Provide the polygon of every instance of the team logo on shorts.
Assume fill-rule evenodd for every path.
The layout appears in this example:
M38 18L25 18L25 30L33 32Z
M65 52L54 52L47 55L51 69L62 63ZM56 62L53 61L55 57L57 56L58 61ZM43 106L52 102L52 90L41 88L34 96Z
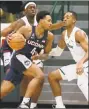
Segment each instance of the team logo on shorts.
M29 66L30 62L31 61L26 60L25 62L24 60L24 64L27 66Z
M5 58L4 63L5 66L9 64L10 60L11 59L6 59Z

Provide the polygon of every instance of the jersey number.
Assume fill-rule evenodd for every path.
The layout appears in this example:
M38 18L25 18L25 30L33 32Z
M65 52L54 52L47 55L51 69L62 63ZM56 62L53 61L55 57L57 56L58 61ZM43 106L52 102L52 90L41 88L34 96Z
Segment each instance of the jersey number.
M31 52L32 55L34 55L36 51L36 48L33 48Z

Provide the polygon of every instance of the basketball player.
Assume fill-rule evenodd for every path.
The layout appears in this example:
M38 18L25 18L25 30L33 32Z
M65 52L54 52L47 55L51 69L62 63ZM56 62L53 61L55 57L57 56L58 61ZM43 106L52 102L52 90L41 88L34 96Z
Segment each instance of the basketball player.
M32 25L36 26L37 25L36 16L36 11L37 7L35 3L33 2L28 2L25 6L25 12L24 12L26 16L23 17L17 21L13 23L8 27L2 31L2 36L6 37L9 33L17 31L21 26L26 25ZM11 57L12 50L6 42L5 40L4 49L4 60L9 60L8 61L6 65L7 67L7 69L6 68L5 72L9 70L7 70L9 68L9 64ZM27 86L29 82L29 81L28 77L24 76L20 86L21 86L20 89L21 99L22 99L25 93ZM32 108L36 107L37 103L37 100L39 95L41 91L41 89L39 89L37 93L36 91L36 95L35 93L32 98L32 102L30 106L32 107L30 108ZM63 22L59 22L50 26L50 30L59 29L62 27L63 27L64 23ZM39 66L39 67L43 69L43 64L41 60L35 60L37 61L32 61ZM3 62L5 63L7 62L5 61Z
M77 84L79 88L82 92L87 100L88 102L88 38L85 32L81 29L75 26L77 19L77 14L75 12L69 11L71 12L68 12L64 14L64 18L63 20L65 23L65 29L62 34L61 39L60 39L56 48L53 48L49 55L52 56L59 56L61 55L63 51L66 46L68 47L72 55L74 60L77 63L72 65L69 65L65 66L50 73L49 74L48 79L54 95L56 102L56 107L54 108L65 108L65 107L62 100L61 91L61 87L59 83L60 80L64 80L68 79L66 80L70 81L74 79L77 79Z
M18 30L21 26L26 25L31 25L29 24L36 25L37 25L37 23L35 19L36 11L36 4L33 2L30 3L29 1L29 5L28 3L26 6L25 4L25 14L27 15L18 20L14 22L8 27L3 30L2 30L1 34L3 37L7 37L6 36L11 34ZM4 59L5 73L9 67L10 58L13 51L12 50L9 46L5 40L3 47L3 53L4 51L3 55ZM28 12L27 7L27 5L28 5L28 9L30 6L31 5L33 5L32 10L31 8ZM28 21L29 18L29 23Z
M38 24L35 28L35 26L24 26L20 28L17 32L18 33L13 34L10 38L10 40L14 36L18 34L18 36L19 38L19 35L23 35L26 39L26 44L23 49L16 51L11 60L11 65L10 70L5 77L1 85L1 95L0 97L1 99L14 89L16 85L20 83L22 79L23 75L25 75L29 77L33 77L33 78L29 83L27 88L26 93L20 106L20 108L30 108L27 105L27 104L31 99L32 96L38 88L38 87L42 87L44 80L44 74L40 68L36 65L32 63L32 61L31 57L36 53L38 53L39 54L43 48L45 54L48 55L48 54L51 50L52 46L52 44L54 37L52 33L48 31L47 31L50 27L52 23L52 20L49 12L45 11L40 11L37 15L37 20ZM7 36L7 42L9 39L8 38Z
M24 8L25 8L24 15L25 13L25 16L13 23L8 27L3 30L2 32L2 36L4 36L4 37L8 35L8 33L11 33L13 31L14 32L18 30L21 26L27 25L30 26L28 25L32 25L36 26L37 25L36 16L36 11L37 7L35 3L34 2L30 2L26 4ZM4 64L5 68L4 66L5 72L8 72L10 60L11 58L12 50L9 46L5 40L3 47ZM20 89L21 101L25 93L27 86L29 82L29 81L28 77L24 76L20 86ZM36 100L33 100L37 98L36 95L34 95L32 100L31 107L32 108L36 106L37 105ZM36 62L36 63L39 67L43 67L43 63L39 60L34 62Z

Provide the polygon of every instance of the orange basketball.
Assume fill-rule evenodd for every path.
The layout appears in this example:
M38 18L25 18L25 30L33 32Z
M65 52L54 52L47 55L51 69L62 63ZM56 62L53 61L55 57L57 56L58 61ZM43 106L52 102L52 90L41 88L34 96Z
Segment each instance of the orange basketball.
M14 50L18 50L22 49L25 45L25 39L22 34L16 33L14 33L13 35L12 33L11 40L8 41L9 46Z

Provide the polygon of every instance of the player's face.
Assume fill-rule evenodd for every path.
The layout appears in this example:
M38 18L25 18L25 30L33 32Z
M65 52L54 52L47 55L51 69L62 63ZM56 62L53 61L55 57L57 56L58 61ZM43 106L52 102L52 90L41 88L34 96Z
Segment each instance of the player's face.
M75 20L72 14L72 13L69 12L65 14L64 17L63 21L65 22L65 27L67 27L73 25L75 22Z
M34 4L30 4L26 9L25 11L26 15L31 16L35 16L36 14L36 6Z
M50 15L46 15L44 18L43 20L42 18L42 24L44 29L46 30L50 29L50 27L52 24L52 19Z

